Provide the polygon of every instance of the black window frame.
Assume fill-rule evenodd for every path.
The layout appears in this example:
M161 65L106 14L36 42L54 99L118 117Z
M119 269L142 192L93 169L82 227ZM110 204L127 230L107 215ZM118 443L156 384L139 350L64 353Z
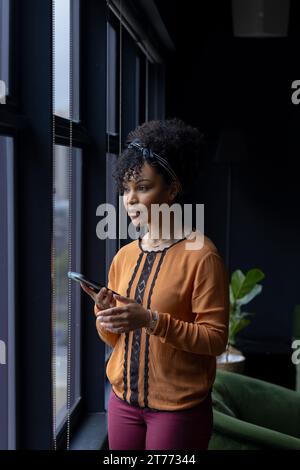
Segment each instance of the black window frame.
M0 406L1 424L6 429L0 429L0 449L5 450L14 450L16 446L16 363L15 358L16 346L15 341L16 319L15 296L16 292L15 285L15 235L14 222L16 217L14 199L15 180L14 163L14 140L12 136L8 136L0 134L0 167L4 172L0 172L0 186L1 190L0 207L1 222L0 229L1 248L3 252L2 260L0 269L1 287L1 295L0 300L1 312L0 323L1 327L0 332L1 349L0 360L0 364L1 388L0 392L1 400ZM11 154L4 154L3 150L4 146L10 147Z

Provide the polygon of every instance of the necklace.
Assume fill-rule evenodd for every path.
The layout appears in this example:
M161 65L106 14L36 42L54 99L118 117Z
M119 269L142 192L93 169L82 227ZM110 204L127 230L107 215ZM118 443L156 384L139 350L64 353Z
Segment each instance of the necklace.
M141 239L143 240L141 241L145 243L146 240L146 245L148 248L152 248L161 247L165 245L171 244L176 240L174 239L170 239L162 240L157 243L149 243L149 238Z
M168 242L172 242L172 240L171 240L167 242L163 242L163 241L157 244L148 244L150 248L152 248L164 246L164 245L170 243Z

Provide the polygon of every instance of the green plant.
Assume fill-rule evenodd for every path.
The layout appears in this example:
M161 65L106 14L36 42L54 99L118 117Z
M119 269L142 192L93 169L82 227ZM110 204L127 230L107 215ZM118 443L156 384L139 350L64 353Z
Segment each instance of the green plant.
M241 307L247 304L262 291L262 285L257 283L266 277L260 269L255 268L250 269L245 275L241 270L237 270L232 273L231 280L229 287L230 299L230 307L229 330L228 342L226 350L228 351L230 345L234 345L236 341L236 336L238 332L246 327L250 323L250 319L246 317L255 314L241 311Z

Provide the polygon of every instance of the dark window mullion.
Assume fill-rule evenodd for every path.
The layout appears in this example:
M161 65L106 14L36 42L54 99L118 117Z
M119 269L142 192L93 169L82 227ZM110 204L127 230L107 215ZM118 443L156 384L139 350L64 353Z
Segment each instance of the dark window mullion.
M29 130L29 119L24 116L17 113L15 108L9 105L0 105L0 133L6 134L8 132L11 134L15 134L19 130L26 131L26 129Z
M55 125L56 139L57 143L64 145L69 146L70 142L70 121L59 116L55 116ZM81 146L91 144L91 139L87 132L84 128L81 123L74 123L73 121L72 128L72 136L73 146L76 147L76 146L81 147Z
M52 110L51 67L51 53L52 45L50 32L52 28L52 2L48 0L32 0L18 3L16 23L18 27L15 40L19 50L17 56L12 59L18 62L18 81L22 95L20 99L20 108L30 123L29 131L23 129L18 135L15 160L16 166L16 190L15 197L17 214L16 225L16 257L18 261L16 268L16 311L23 314L17 316L16 324L17 364L17 448L26 449L50 449L52 445L52 433L51 326L51 273L52 185L52 123L51 114Z
M118 154L119 152L119 134L113 135L107 133L107 140L106 151L107 153Z

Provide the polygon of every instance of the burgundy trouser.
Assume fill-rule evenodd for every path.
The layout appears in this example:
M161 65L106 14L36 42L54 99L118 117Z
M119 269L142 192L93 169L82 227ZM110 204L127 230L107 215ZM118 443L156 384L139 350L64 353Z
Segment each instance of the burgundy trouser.
M122 400L111 390L108 405L108 438L110 450L207 450L212 433L213 423L213 416L211 396L211 391L202 403L196 406L187 410L175 411L154 411L130 405Z

